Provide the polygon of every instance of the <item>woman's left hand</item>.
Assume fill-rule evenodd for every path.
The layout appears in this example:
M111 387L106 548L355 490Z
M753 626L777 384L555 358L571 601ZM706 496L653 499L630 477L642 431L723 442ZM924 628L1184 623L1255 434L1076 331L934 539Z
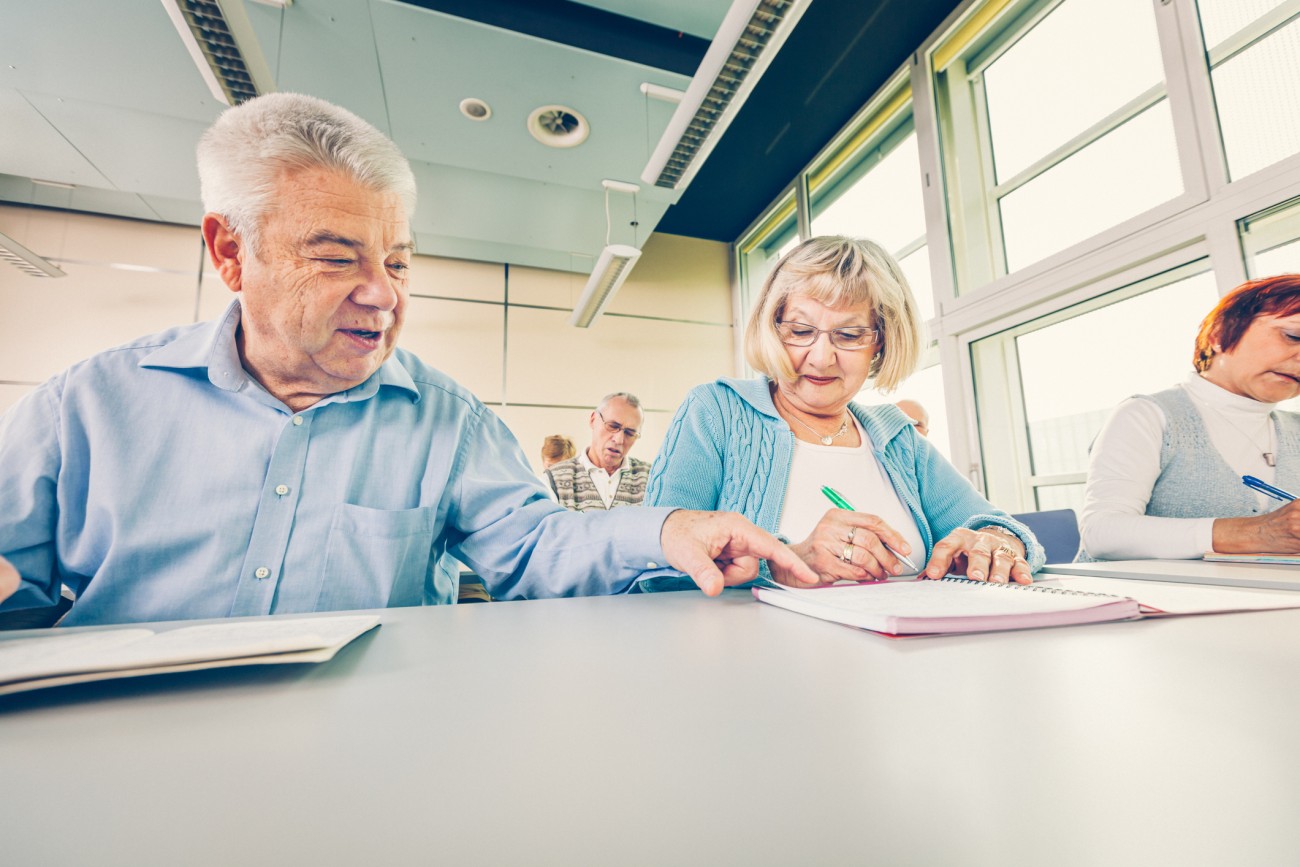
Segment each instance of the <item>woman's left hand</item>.
M1024 555L1023 542L1000 533L958 528L936 544L921 577L938 580L948 574L963 575L972 580L1005 583L1011 580L1021 584L1032 584L1032 573Z

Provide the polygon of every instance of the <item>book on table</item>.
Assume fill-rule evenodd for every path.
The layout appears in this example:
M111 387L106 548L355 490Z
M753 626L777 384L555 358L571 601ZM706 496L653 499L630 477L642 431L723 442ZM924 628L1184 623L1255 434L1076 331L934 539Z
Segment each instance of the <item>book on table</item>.
M1135 619L1143 614L1133 598L1034 585L994 584L953 577L936 580L918 579L796 589L782 586L754 587L753 592L757 600L796 612L888 635L933 635L1021 629Z
M984 583L953 576L937 581L918 579L836 585L807 589L772 586L754 587L753 594L760 601L819 618L891 636L956 634L1073 625L1136 619L1300 608L1300 594L1288 591L1215 587L1097 577L1060 575L1029 585Z
M71 683L212 668L264 664L325 662L352 640L379 625L378 615L346 615L338 616L223 621L161 630L139 627L64 631L55 629L44 635L0 640L0 695Z

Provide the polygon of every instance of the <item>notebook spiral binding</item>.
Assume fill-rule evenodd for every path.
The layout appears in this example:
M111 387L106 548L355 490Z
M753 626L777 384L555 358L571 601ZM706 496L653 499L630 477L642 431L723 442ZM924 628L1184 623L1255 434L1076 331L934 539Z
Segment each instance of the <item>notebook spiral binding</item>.
M938 580L949 582L994 587L1002 589L1013 589L1059 595L1099 597L1119 599L1123 597L1112 594L1089 591L1073 590L1054 587L1049 587L1037 584L995 583L954 576L948 576Z

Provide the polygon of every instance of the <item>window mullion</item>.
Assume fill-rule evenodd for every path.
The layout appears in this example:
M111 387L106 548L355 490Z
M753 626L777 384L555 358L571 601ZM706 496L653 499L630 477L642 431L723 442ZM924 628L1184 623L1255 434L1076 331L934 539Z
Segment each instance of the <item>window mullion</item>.
M1289 0L1263 15L1226 39L1217 46L1208 46L1210 67L1216 67L1248 49L1289 24L1300 15L1300 0Z
M1157 103L1167 95L1164 83L1153 86L1039 159L1010 179L993 187L990 192L993 199L999 199L1021 187L1098 140Z

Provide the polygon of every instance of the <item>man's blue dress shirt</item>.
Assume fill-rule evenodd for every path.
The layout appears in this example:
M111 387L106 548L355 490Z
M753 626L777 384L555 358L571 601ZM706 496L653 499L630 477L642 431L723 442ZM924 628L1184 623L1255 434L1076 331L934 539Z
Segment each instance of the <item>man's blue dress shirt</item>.
M665 562L658 534L670 509L623 509L591 514L567 512L550 499L505 425L465 389L400 348L365 382L295 414L243 370L234 341L241 311L237 302L216 322L180 327L91 357L45 383L0 418L0 551L24 576L19 590L0 609L53 605L65 583L78 595L64 625L203 618L446 603L456 598L455 578L439 562L448 554L473 567L497 599L620 593L641 573Z

